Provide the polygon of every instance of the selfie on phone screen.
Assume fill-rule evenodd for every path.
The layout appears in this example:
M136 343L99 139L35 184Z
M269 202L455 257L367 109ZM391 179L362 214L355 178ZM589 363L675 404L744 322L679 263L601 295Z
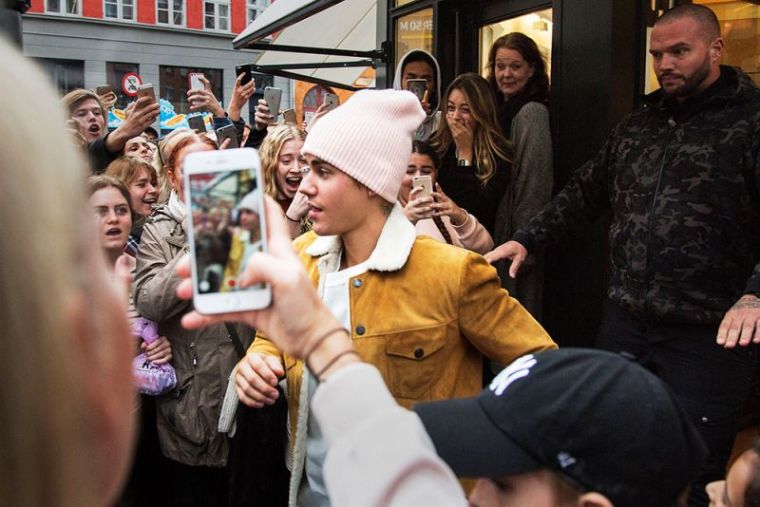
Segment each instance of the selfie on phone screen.
M219 172L194 174L190 176L191 190L192 224L195 240L194 250L196 262L198 289L199 294L234 292L239 290L237 279L247 266L247 260L251 253L263 250L260 202L261 198L254 171L242 169ZM258 287L249 287L245 290L255 289Z

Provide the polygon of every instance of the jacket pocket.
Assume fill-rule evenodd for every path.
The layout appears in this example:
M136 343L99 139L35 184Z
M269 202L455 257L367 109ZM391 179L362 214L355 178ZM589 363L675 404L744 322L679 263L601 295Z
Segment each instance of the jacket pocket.
M389 388L394 396L416 400L423 399L438 376L442 374L441 369L444 354L440 351L446 343L446 325L436 327L409 331L392 334L387 336L385 350L388 363L388 378Z
M177 370L178 382L177 388L160 398L158 408L159 412L173 433L197 445L202 445L206 440L206 432L202 419L198 416L199 398L198 387L194 385L194 375L188 372Z

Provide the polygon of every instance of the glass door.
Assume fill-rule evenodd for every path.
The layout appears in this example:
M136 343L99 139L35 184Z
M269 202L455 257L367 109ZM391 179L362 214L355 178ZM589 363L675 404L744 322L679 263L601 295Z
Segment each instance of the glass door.
M551 56L553 25L552 14L552 8L539 10L519 16L510 18L491 24L483 26L480 30L479 69L482 75L486 78L488 70L488 53L494 41L504 35L514 32L521 32L534 40L538 46L547 66L547 74L551 77Z

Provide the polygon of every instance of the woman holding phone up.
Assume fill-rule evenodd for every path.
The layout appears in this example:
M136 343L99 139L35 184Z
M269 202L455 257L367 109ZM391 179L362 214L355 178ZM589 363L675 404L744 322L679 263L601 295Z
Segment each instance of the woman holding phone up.
M421 141L414 141L410 160L399 191L399 202L404 208L404 214L415 226L418 235L427 235L439 241L455 245L482 254L492 249L494 244L490 234L476 218L460 207L446 195L436 181L440 160L428 143ZM416 177L430 177L431 186L436 190L425 196L424 186L414 184Z
M502 130L514 145L514 161L509 194L504 200L495 224L494 238L497 244L506 242L550 201L553 182L553 159L548 106L549 94L549 79L544 61L537 45L530 37L518 32L514 32L498 38L494 43L489 53L488 82L499 103L499 118ZM543 293L543 256L532 255L526 260L518 280L508 276L509 262L503 260L496 265L504 285L536 318L540 318Z
M469 212L493 235L497 212L501 201L506 192L509 179L511 148L509 141L503 136L497 122L495 105L492 94L485 79L474 73L467 73L457 77L446 90L442 104L446 112L445 120L429 142L442 161L438 177L439 185L455 203Z

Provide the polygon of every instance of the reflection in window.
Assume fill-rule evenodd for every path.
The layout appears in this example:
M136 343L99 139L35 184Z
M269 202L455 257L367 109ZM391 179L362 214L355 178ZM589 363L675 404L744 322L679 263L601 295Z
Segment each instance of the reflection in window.
M157 0L157 22L161 24L169 24L177 26L184 26L184 0Z
M206 0L204 3L204 27L211 30L228 31L229 29L229 1L221 0Z
M45 4L46 12L71 15L76 15L80 14L80 5L79 0L46 0Z
M104 16L107 18L127 20L134 20L134 0L105 0L104 9Z
M733 1L697 0L693 3L705 5L714 11L717 16L721 25L721 32L725 42L724 56L721 63L728 65L739 67L745 72L752 77L755 82L760 85L760 6L757 1Z
M271 3L271 0L247 0L247 23L249 24L255 20Z
M433 8L426 8L398 18L395 21L396 59L396 65L407 52L413 49L423 49L433 54Z
M494 41L504 35L514 32L521 32L535 41L547 67L547 74L551 77L551 55L553 26L552 15L552 9L546 9L484 26L480 31L480 64L481 74L486 78L488 71L488 55Z
M172 103L177 114L186 114L191 112L189 106L186 95L189 88L188 74L192 72L202 72L211 84L212 91L219 102L223 102L222 80L223 76L222 70L218 69L208 69L170 66L160 66L160 97Z
M62 95L79 88L84 88L84 62L79 60L69 60L42 58L36 58L36 60L44 69L51 78L53 84Z

